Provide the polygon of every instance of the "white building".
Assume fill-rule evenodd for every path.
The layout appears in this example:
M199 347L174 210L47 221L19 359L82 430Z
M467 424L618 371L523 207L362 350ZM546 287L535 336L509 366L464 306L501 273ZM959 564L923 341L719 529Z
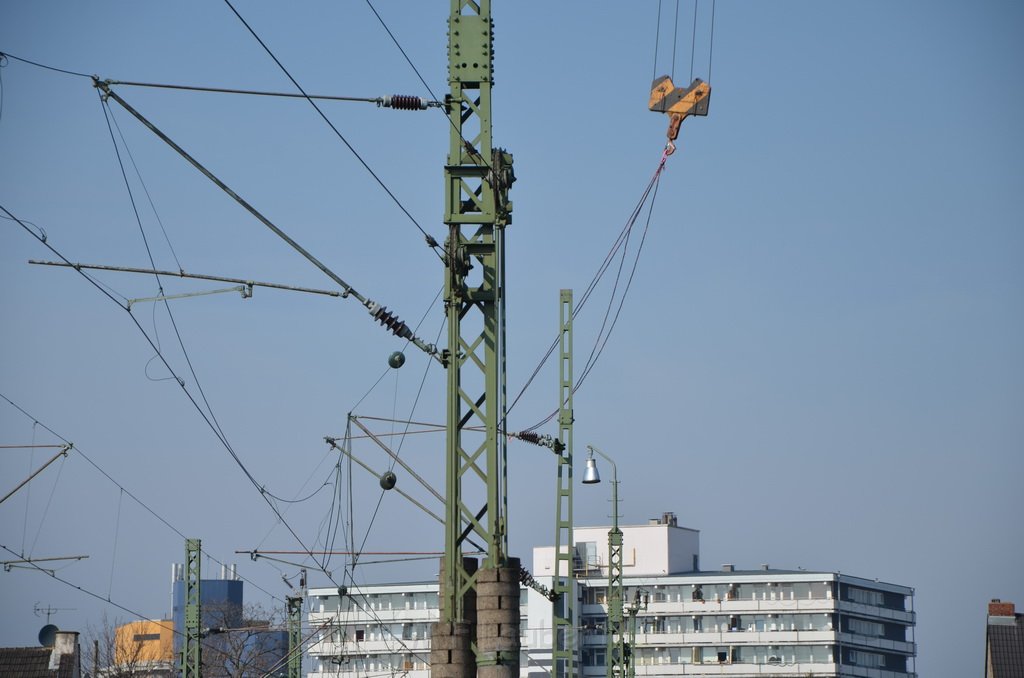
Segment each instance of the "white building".
M728 564L716 571L699 571L699 531L679 527L670 512L646 525L622 526L624 602L647 597L647 608L638 610L632 658L637 676L810 676L888 678L915 676L913 589L837 573L769 569L739 570ZM310 649L311 678L355 678L369 674L401 674L413 678L428 678L429 627L439 616L436 583L368 586L340 593L335 589L314 589L309 592L309 625L323 629ZM577 634L576 675L582 678L605 676L607 597L607 527L575 528L577 592L574 615ZM521 589L522 678L547 678L551 663L551 602L537 592ZM532 574L542 584L551 587L554 563L553 547L535 548Z

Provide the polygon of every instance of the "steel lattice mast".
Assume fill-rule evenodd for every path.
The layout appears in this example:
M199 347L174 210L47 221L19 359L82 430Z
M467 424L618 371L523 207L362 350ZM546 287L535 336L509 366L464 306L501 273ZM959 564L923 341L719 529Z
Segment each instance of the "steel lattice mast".
M578 644L575 629L575 551L573 537L573 365L572 343L573 294L571 289L562 289L560 295L559 439L556 498L555 571L552 588L557 597L553 600L552 635L552 678L575 678L574 655Z
M183 580L184 624L184 636L181 657L181 678L201 678L202 657L201 646L201 540L191 538L186 540L186 556Z
M519 617L512 601L518 594L519 562L508 555L506 446L503 431L505 411L504 302L504 229L510 222L511 205L506 195L513 180L512 155L492 146L492 132L493 38L490 0L451 0L449 22L449 93L445 99L451 125L449 152L445 169L445 219L449 231L445 246L445 301L449 340L441 358L447 369L445 521L445 549L440 588L441 619L432 632L431 671L435 678L467 678L479 674L488 678L511 678L519 673ZM475 559L463 558L464 544L472 540L486 551L480 570Z

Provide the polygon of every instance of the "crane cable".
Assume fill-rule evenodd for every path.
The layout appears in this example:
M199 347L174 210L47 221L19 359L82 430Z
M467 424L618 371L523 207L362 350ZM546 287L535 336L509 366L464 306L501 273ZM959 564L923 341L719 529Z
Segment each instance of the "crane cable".
M627 242L631 229L652 189L656 195L658 183L667 158L663 155L658 167L640 201L594 277L591 281L573 312L573 319L577 317L618 250ZM605 336L599 334L580 378L574 387L573 392L577 391L594 366L597 360L607 343L611 329ZM532 383L557 346L559 339L555 338L518 394L507 409L505 414L512 410ZM662 19L662 0L658 0L652 78L657 78L657 69ZM711 80L716 8L716 0L712 0L709 43L708 68L708 80ZM694 0L693 25L691 39L691 82L695 61L695 48L698 19L698 0ZM678 37L679 0L676 1L672 51L673 55L672 72L674 76ZM623 302L637 264L639 255L638 250L629 279L612 323L613 328L621 310ZM556 410L540 422L525 430L532 431L550 421L557 414ZM649 212L643 235L645 238L650 222L651 212ZM608 317L606 312L605 322L602 323L602 333ZM654 196L649 209L653 210ZM609 302L609 309L613 302L614 295Z
M677 55L680 9L680 1L676 0L675 5L673 27L672 52L670 76L674 81L677 62ZM657 8L652 79L656 79L658 75L658 59L660 44L660 38L662 23L662 0L659 0ZM696 50L696 37L698 25L698 18L699 0L693 0L693 10L691 40L690 81L694 79L694 74ZM715 26L716 0L711 0L711 9L709 39L707 80L711 82L711 75L713 59L713 47Z
M628 242L629 236L641 213L650 198L649 210L644 232L649 228L657 186L669 155L663 151L659 164L620 233L604 258L573 311L574 319L580 314L619 251ZM506 416L516 405L537 376L558 345L560 338L556 337L512 402L507 409ZM584 369L584 378L594 366L614 326L614 321L602 343L600 334L595 342L595 348ZM550 416L526 430L533 430L550 420L553 415ZM628 292L632 277L632 273L627 284L623 291L622 302ZM583 382L582 377L573 388L574 393L579 389ZM638 249L634 263L634 272L640 253ZM601 351L596 350L601 343ZM613 302L609 301L609 309Z

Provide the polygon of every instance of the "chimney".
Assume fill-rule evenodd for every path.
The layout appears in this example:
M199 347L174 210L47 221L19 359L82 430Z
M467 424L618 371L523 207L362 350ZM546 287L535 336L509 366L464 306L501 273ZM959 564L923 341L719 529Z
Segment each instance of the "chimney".
M677 518L674 512L664 512L662 516L662 523L669 526L676 527L677 525Z
M988 605L988 617L1008 617L1013 618L1015 615L1015 604L1011 602L1003 602L999 599L992 599Z
M735 569L733 564L723 564L722 567L722 571L725 572L734 572Z
M66 656L71 657L71 678L77 678L80 674L80 660L78 640L79 632L57 631L55 635L55 639L48 667L49 671L59 671L61 664L61 657Z
M760 567L761 567L762 570L766 571L770 570L770 565L766 563L762 563Z

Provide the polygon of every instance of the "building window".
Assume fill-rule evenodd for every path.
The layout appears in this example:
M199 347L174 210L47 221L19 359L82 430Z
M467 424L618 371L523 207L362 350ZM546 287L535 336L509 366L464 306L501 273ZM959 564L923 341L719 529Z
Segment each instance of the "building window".
M849 663L854 665L872 668L881 668L885 666L885 656L861 651L850 650L848 655Z
M585 666L605 666L606 650L599 648L594 648L596 649L584 650L583 657Z
M848 618L848 630L853 633L866 636L877 637L884 637L885 633L885 626L881 623L855 618Z
M884 596L883 592L875 590L864 589L851 586L847 588L847 599L857 603L874 606L882 606L884 603Z

